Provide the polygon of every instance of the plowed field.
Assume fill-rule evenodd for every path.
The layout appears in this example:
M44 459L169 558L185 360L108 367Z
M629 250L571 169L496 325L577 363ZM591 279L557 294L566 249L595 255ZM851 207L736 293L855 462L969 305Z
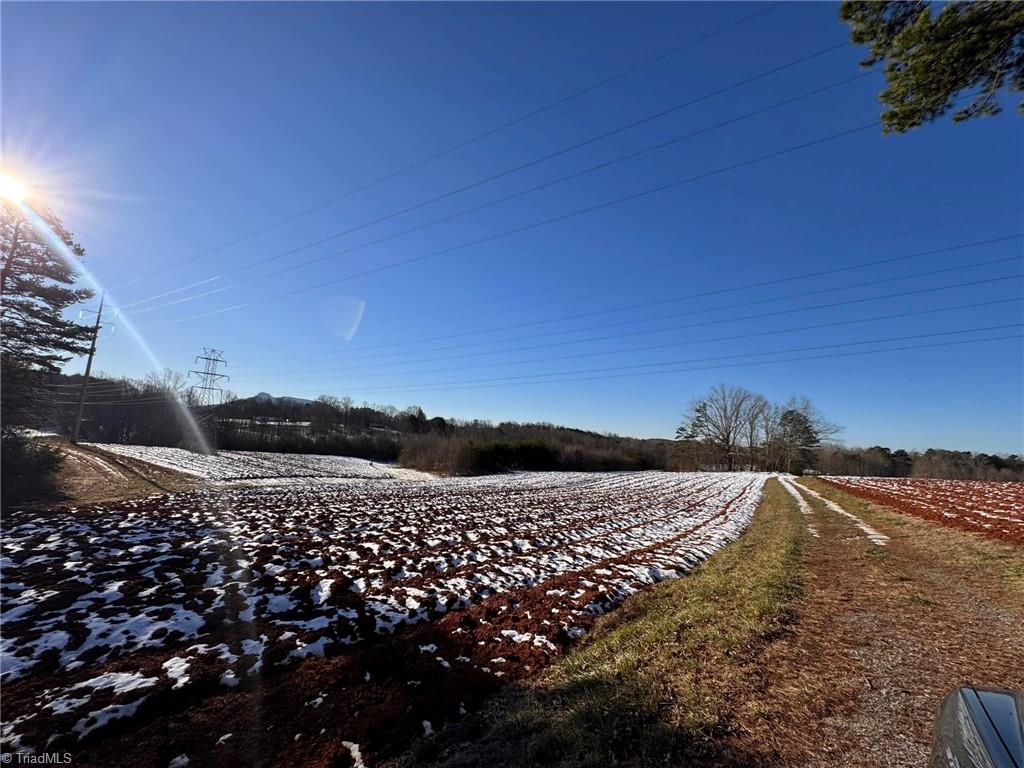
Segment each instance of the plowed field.
M237 763L344 764L374 760L472 707L488 690L536 671L587 630L596 618L645 585L681 575L743 532L760 498L766 474L540 473L444 482L358 481L346 484L188 492L113 504L8 514L2 522L4 749L72 750L76 764L164 765L184 755L192 766Z
M845 491L916 516L963 530L972 531L991 537L1024 544L1024 483L906 478L847 477L830 476L820 478Z

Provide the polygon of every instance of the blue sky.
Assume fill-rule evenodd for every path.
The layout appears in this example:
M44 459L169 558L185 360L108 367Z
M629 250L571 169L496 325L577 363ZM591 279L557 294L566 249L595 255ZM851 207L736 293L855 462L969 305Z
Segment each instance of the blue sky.
M863 126L878 117L878 73L720 127L712 126L856 75L864 51L845 46L518 172L301 251L281 255L846 41L834 4L787 4L443 157L226 248L213 249L396 171L766 7L752 4L116 4L4 3L2 10L2 134L5 165L37 183L88 250L88 264L168 368L185 371L205 345L224 350L233 392L313 396L330 393L457 417L548 421L639 436L670 436L688 400L720 381L739 384L779 400L804 394L844 427L847 443L1012 452L1024 451L1024 352L1019 338L948 346L929 345L1019 333L1019 329L961 332L1020 323L1020 297L1021 240L1010 239L812 277L803 275L1014 235L1022 230L1022 136L1014 102L1001 117L954 126L946 119L904 136L884 136L874 127L638 198L369 275L354 275L468 243ZM108 374L142 375L151 366L127 332L103 335L95 366ZM453 214L704 128L705 132L669 146L468 214ZM888 347L908 348L884 354L788 359ZM910 335L905 341L786 352ZM694 296L766 281L774 285ZM315 264L273 272L342 251Z

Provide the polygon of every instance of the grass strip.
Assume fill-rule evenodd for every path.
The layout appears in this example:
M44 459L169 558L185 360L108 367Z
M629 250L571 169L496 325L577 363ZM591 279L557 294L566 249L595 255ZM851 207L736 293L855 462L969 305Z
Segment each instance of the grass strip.
M680 765L682 760L716 763L725 759L733 720L742 710L748 715L760 680L753 659L793 619L788 606L800 592L801 551L807 528L793 501L776 480L770 480L748 531L685 578L664 583L627 601L621 608L598 623L587 642L528 684L509 687L476 715L419 744L399 764L448 766L533 766Z

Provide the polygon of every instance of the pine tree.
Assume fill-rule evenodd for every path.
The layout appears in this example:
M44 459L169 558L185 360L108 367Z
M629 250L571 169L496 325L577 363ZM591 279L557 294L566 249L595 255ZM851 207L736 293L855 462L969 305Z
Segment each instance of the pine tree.
M996 95L1004 87L1017 92L1024 90L1024 2L945 2L934 16L929 3L916 1L877 2L873 0L847 0L841 4L840 17L849 24L853 43L870 46L870 56L861 63L865 68L883 62L888 86L879 96L885 107L882 117L884 132L901 133L942 116L951 109L960 94L976 88L969 101L953 113L954 122L997 114L1002 110Z
M13 206L4 204L0 227L0 315L4 327L3 354L15 356L20 364L55 371L59 370L59 364L86 351L90 328L64 319L61 315L67 308L92 296L90 289L74 287L76 277L73 267L64 260L49 243L44 235ZM52 211L44 210L38 218L75 258L83 258L85 252Z
M76 287L74 268L65 262L37 227L46 225L52 235L64 243L75 258L82 258L84 251L52 211L40 211L35 224L29 221L18 208L4 201L0 210L0 414L3 420L0 435L0 462L3 476L2 495L3 506L39 498L52 490L54 474L60 463L60 454L53 448L25 438L18 428L37 424L51 399L46 394L44 384L69 358L87 352L90 328L65 319L63 313L73 305L90 297L91 290Z
M780 427L781 439L785 447L786 471L796 474L813 465L815 449L820 445L820 436L807 414L800 410L794 409L787 409L782 414L780 420Z

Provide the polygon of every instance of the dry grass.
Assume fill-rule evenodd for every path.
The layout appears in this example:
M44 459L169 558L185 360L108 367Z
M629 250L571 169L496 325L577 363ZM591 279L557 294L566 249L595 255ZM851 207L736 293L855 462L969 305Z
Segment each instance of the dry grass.
M823 701L831 697L833 713L804 730L806 719L784 711L777 725L805 755L787 763L814 768L914 768L928 761L934 715L944 694L966 681L981 686L1024 689L1024 549L906 515L850 495L810 478L801 481L890 537L887 546L874 546L847 521L813 500L814 520L823 537L808 549L805 559L807 592L795 605L802 618L798 635L772 649L775 675L827 680Z
M190 490L202 486L202 481L186 475L140 461L118 456L87 446L72 444L63 440L51 440L53 444L64 454L64 460L57 474L56 480L60 496L47 502L48 504L59 503L87 504L140 498L158 493Z
M972 589L979 590L989 599L1008 608L1020 608L1024 603L1024 548L1018 545L983 537L977 534L943 526L875 503L845 492L814 478L805 478L801 482L835 501L870 524L882 528L899 543L910 543L926 557L930 556L946 581L952 576L970 583ZM915 574L904 574L890 564L893 578L913 579Z

